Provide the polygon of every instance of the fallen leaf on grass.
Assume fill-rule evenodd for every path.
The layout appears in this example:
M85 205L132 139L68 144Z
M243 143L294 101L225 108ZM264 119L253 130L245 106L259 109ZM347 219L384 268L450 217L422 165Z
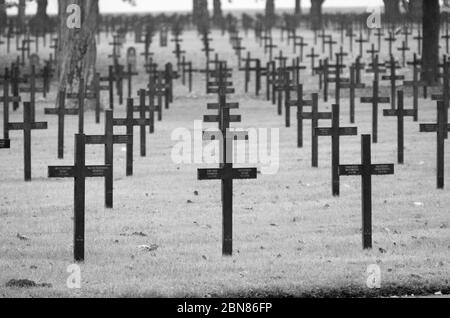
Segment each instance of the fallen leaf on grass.
M36 282L26 279L13 279L9 281L8 281L5 286L8 288L51 288L52 286L51 284L45 283L41 284L37 284Z
M27 241L31 240L29 238L18 233L16 237L20 240L23 241Z
M150 252L156 251L159 247L158 245L154 244L150 245L140 245L138 248L143 251Z

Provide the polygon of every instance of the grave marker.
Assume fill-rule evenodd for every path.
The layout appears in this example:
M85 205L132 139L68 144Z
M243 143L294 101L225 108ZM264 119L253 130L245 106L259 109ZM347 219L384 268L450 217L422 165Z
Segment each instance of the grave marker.
M373 85L373 90L372 97L362 97L360 101L362 103L372 104L372 125L373 143L377 143L378 141L378 105L382 103L389 103L391 98L387 97L380 97L379 95L378 82L374 80Z
M404 96L403 91L398 91L398 98L397 102L398 106L396 110L384 110L383 114L386 117L397 117L397 140L398 164L404 164L404 117L415 117L416 113L415 109L404 109Z
M356 127L340 127L340 106L337 104L332 104L332 124L331 128L316 128L314 132L315 136L330 136L332 140L332 196L340 196L340 181L339 176L340 154L340 136L356 136L358 131Z
M230 133L230 122L240 122L240 116L234 116L230 115L230 109L224 101L226 96L223 94L217 108L218 112L218 116L205 116L203 121L208 123L215 122L219 122L219 130L223 137L220 146L222 162L219 169L198 169L198 180L221 180L222 184L222 205L223 225L222 252L224 256L231 256L233 252L233 180L244 179L257 179L257 168L233 168L233 149L232 144L233 140L244 140L248 138L248 132ZM218 92L225 91L228 89L226 85L222 85L226 83L226 78L219 75L218 80ZM203 140L214 140L215 133L203 133ZM223 64L221 63L219 70L220 73L225 73ZM210 109L216 107L209 107Z
M312 108L311 112L303 112L301 116L300 120L311 120L311 133L312 143L311 141L312 149L312 167L317 168L318 166L318 137L315 132L318 127L319 120L332 119L332 112L319 112L318 99L318 93L313 93L311 103Z
M51 108L46 108L44 111L46 115L58 115L58 159L64 159L64 135L65 131L64 127L65 121L65 115L78 115L78 109L70 108L72 109L65 109L65 99L66 93L64 89L59 95L59 99L58 108L53 109Z
M30 102L23 102L24 109L23 114L23 123L8 123L8 130L19 130L23 131L24 137L24 178L26 182L31 181L31 134L32 130L47 130L47 122L35 122L32 116L32 108Z
M439 100L437 103L438 112L437 110L437 124L420 124L420 132L424 133L435 132L437 133L437 150L436 154L437 166L437 189L444 189L445 183L444 179L445 165L445 138L446 134L450 131L450 126L446 119L445 113L448 111L443 101Z
M113 207L113 171L114 145L119 144L123 144L127 145L129 144L133 145L133 135L115 135L113 129L113 123L114 119L112 110L105 110L105 131L104 135L89 135L85 136L85 145L104 145L105 149L105 166L110 168L105 175L105 207L112 209Z
M77 134L75 137L75 161L74 166L54 166L48 167L48 178L74 178L74 260L77 262L84 262L85 258L85 188L86 178L96 177L99 178L106 178L106 176L111 174L111 166L86 166L85 159L86 136L82 134Z
M372 164L371 159L371 135L362 135L362 148L361 152L362 154L361 165L339 165L339 176L361 176L362 182L362 237L363 249L372 249L372 175L394 175L394 165L390 164Z

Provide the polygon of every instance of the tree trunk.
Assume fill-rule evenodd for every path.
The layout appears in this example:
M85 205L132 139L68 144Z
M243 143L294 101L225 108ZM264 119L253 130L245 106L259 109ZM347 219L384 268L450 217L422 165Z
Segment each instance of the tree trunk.
M33 34L41 34L45 33L49 31L50 25L49 27L50 20L47 14L48 0L37 0L37 10L36 14L30 21L31 30Z
M422 17L423 9L423 4L424 0L410 0L409 3L409 12L413 21L421 21Z
M99 13L98 0L58 0L60 24L59 29L57 69L60 90L67 89L68 84L73 89L74 80L84 79L86 85L90 85L95 74L96 56L96 41L95 36L97 33ZM67 21L71 13L67 13L65 9L71 4L77 4L81 9L81 29L67 27ZM57 104L59 99L58 95Z
M311 0L311 13L310 11L311 16L312 28L314 30L320 30L322 27L322 7L324 0Z
M266 0L265 17L266 15L266 25L268 28L272 28L275 24L275 4L274 0Z
M214 0L213 5L213 17L214 21L216 24L220 23L220 22L223 17L222 9L222 5L221 0Z
M199 27L199 31L202 33L208 32L209 30L210 25L209 24L209 20L208 1L206 0L199 0L199 23L200 21Z
M198 16L199 0L193 0L193 6L192 17L192 21L194 25L197 25L198 21Z
M18 23L19 31L22 33L26 32L25 31L25 21L26 13L25 15L26 4L26 0L19 0L18 7Z
M296 15L300 15L302 13L301 4L301 0L295 0L295 13Z
M7 25L7 18L6 5L6 1L4 0L0 0L0 33L2 33L4 29Z
M385 8L385 16L386 22L390 23L394 23L398 22L401 15L400 12L400 0L383 0Z
M209 20L208 1L206 0L194 0L193 5L193 21L194 25L196 25L199 31L199 32L203 33L209 29Z
M439 58L439 43L440 21L440 13L439 0L427 0L423 2L423 45L422 68L422 79L430 85L435 84L437 81Z

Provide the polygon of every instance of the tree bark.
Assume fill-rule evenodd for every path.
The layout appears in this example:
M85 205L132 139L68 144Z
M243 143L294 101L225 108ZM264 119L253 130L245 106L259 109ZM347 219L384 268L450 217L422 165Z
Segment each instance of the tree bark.
M438 81L437 79L439 59L439 43L440 21L440 13L439 0L427 0L423 2L423 45L422 68L422 79L430 85L434 84Z
M74 81L83 78L86 85L90 85L95 74L96 58L96 41L95 36L97 33L99 13L98 0L58 0L60 24L59 29L57 69L60 90L69 88L73 88ZM65 11L69 4L77 4L81 9L81 29L72 29L67 27L67 20L70 14ZM58 95L57 104L59 99Z
M399 19L401 15L400 12L400 0L383 0L385 8L385 16L386 22L391 23L395 23L400 20Z
M314 30L320 30L322 27L322 7L324 0L311 0L311 13L310 11L311 16L312 28Z

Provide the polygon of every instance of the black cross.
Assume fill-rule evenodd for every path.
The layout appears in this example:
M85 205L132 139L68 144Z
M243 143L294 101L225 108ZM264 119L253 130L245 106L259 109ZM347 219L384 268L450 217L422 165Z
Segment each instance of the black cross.
M349 48L350 52L353 52L353 40L355 36L356 38L356 34L353 33L353 29L349 28L346 33L345 36L349 38Z
M304 38L301 36L300 36L294 40L294 53L296 53L296 47L299 47L300 49L300 62L303 62L304 48L308 46L308 44L304 42Z
M394 164L372 164L371 157L371 135L362 135L362 154L361 165L339 165L339 176L361 176L362 180L362 237L363 249L372 249L372 175L394 175Z
M366 71L368 73L373 73L374 75L374 80L378 82L379 80L380 74L386 73L386 72L385 68L384 70L385 64L379 63L379 59L377 54L375 57L369 65L371 68Z
M98 81L103 82L107 81L109 85L100 85L99 90L108 90L109 96L109 108L113 110L114 108L114 80L115 82L113 66L109 66L108 69L108 76L106 77L100 77Z
M355 71L355 80L357 84L361 84L361 71L363 71L365 69L366 65L365 63L361 63L361 58L362 57L358 56L355 61L352 65L354 67Z
M404 80L404 76L396 75L396 69L400 68L392 55L391 56L389 63L388 61L390 71L390 75L388 76L382 76L382 80L388 80L390 81L391 91L391 100L390 98L391 104L391 109L395 110L396 104L396 90L397 90L396 86L396 82L399 80Z
M336 64L330 65L327 67L335 69L331 72L327 72L336 75L333 77L329 77L326 79L327 83L335 83L335 102L336 104L340 104L340 94L341 86L344 84L349 83L349 79L343 78L341 78L341 72L344 67L345 69L345 65L340 64L339 61L339 54L336 54L336 60L337 60Z
M150 125L150 119L134 119L133 117L134 107L134 103L133 99L127 99L127 114L125 119L113 119L113 126L126 126L126 135L133 137L134 133L134 126L145 126ZM126 176L133 176L133 141L126 143Z
M341 86L342 89L349 89L349 94L350 112L349 110L350 118L350 123L354 124L355 122L355 90L357 89L361 89L366 87L365 84L361 84L357 83L356 78L356 70L355 66L351 66L350 69L350 82L346 83L342 83Z
M283 56L283 51L280 50L279 55L276 57L274 59L279 62L279 68L284 68L286 67L287 57Z
M297 97L295 100L291 100L287 102L288 108L293 107L297 107L297 147L302 149L303 145L303 110L305 106L312 106L312 101L310 100L311 101L304 100L303 95L303 85L298 83L297 88ZM285 112L288 113L288 111Z
M167 89L164 83L163 82L163 75L162 73L158 73L156 77L150 76L149 81L147 93L150 97L150 99L157 99L158 109L157 107L158 115L158 121L162 121L163 111L163 96L165 99L165 107L167 110L169 99L168 101L166 90Z
M242 51L244 51L246 49L243 45L242 47L241 41L238 41L237 43L233 48L235 51L237 55L238 59L238 68L242 67L241 66L242 56Z
M273 102L275 99L275 91L270 89L272 85L275 81L276 75L276 65L275 61L271 61L267 62L266 67L262 74L262 75L266 77L266 99L269 101L271 98L271 92L273 97L272 100Z
M311 48L311 53L305 56L308 58L310 58L311 62L311 65L312 75L314 75L315 63L315 59L319 57L320 56L319 54L315 54L314 47Z
M392 48L393 44L396 40L396 39L393 32L389 32L389 37L387 38L385 38L385 42L386 40L389 44L389 55L392 55L393 51L392 53Z
M384 35L384 32L380 27L375 34L375 35L377 38L377 43L378 45L377 50L380 51L381 49L381 43L382 43L381 39Z
M288 32L288 38L287 36L288 41L288 45L290 44L290 40L293 40L294 45L293 46L293 51L294 55L296 52L296 48L295 44L296 40L300 38L302 36L298 36L295 29L293 29Z
M370 40L363 38L362 32L361 30L359 38L357 39L356 40L357 43L359 43L359 55L362 56L363 56L364 47L364 43L370 42L368 41Z
M180 64L181 70L181 75L182 85L186 85L186 73L188 73L190 67L192 73L192 62L190 62L186 61L186 58L183 54L182 59L182 60Z
M21 100L20 96L16 97L12 96L9 96L10 82L10 76L9 71L6 67L3 82L3 97L0 97L0 103L3 103L3 138L7 140L9 139L9 131L8 127L9 119L9 105L11 102L15 102L19 103Z
M418 30L417 36L413 37L413 39L417 41L417 50L419 55L423 54L422 53L422 45L423 35L422 37L421 32L422 31Z
M325 75L325 68L324 64L322 60L319 60L319 65L313 69L313 72L318 75L319 79L319 90L322 90L323 86L323 79Z
M78 109L70 108L72 109L65 109L65 97L66 95L65 90L62 90L59 95L58 108L47 108L44 110L46 115L58 115L58 159L64 159L64 138L65 128L64 130L65 116L68 115L78 115Z
M333 60L333 45L337 44L337 42L333 40L331 35L329 35L326 37L327 39L324 43L328 45L329 51L329 56L330 60Z
M35 113L36 101L35 103L36 97L36 93L40 92L41 93L45 93L45 91L44 87L37 88L36 83L36 77L35 68L34 64L31 68L31 73L29 77L29 86L27 87L21 87L18 92L29 93L30 95L31 115L32 121L36 120L35 119Z
M444 179L445 165L445 138L450 130L450 126L445 115L449 111L445 106L444 102L441 100L437 102L437 109L438 107L437 116L437 124L420 124L420 132L426 133L431 132L437 132L437 151L436 155L437 161L437 189L444 189L445 183Z
M277 45L273 44L273 41L271 37L269 39L269 44L266 44L264 48L269 50L269 61L271 61L273 57L273 49L277 48Z
M442 68L443 66L443 71L441 75L440 75L443 79L443 91L441 95L432 95L432 100L443 101L445 109L447 110L443 114L444 118L443 120L448 123L448 109L450 105L450 94L449 90L450 86L450 67L449 63L445 57L444 56ZM444 130L444 138L447 139L448 137L448 132Z
M125 145L133 144L133 135L115 135L114 133L113 120L114 122L113 114L113 110L105 110L105 131L104 135L97 135L85 136L85 145L104 145L105 149L105 166L109 166L111 168L105 176L105 207L112 209L114 200L113 199L113 171L114 145L119 144L127 144Z
M421 65L421 61L418 61L417 58L416 54L414 54L414 62L408 62L408 65L413 65L413 80L411 81L404 81L403 84L406 87L412 87L413 91L413 107L415 111L414 120L416 122L418 121L419 105L419 88L422 87L424 88L424 95L426 91L427 83L424 81L420 81L419 78L419 65Z
M299 57L292 59L292 63L291 66L287 66L286 69L287 71L292 73L293 75L293 80L296 86L297 85L300 83L300 71L306 69L306 66L301 65L300 63L300 59Z
M336 53L337 59L337 63L340 64L344 64L344 57L348 56L348 53L347 53L343 51L343 47L341 45L338 53Z
M20 96L20 84L23 83L30 83L30 79L24 76L25 77L20 77L20 70L18 66L18 64L13 64L11 68L12 69L11 76L11 92L13 97L15 98L19 98ZM20 104L18 101L14 101L16 102L13 102L13 109L14 111L18 109Z
M340 127L340 108L338 104L332 104L332 124L331 128L316 128L314 132L315 136L331 136L332 142L332 196L340 196L339 164L340 166L340 136L356 136L358 131L356 127Z
M22 40L22 45L21 47L17 47L17 50L21 51L21 57L22 55L21 62L21 66L25 66L25 52L30 52L30 48L29 45L26 45L26 40Z
M139 98L140 102L139 106L135 107L133 110L140 113L140 119L145 119L145 113L149 111L149 121L150 119L149 130L150 134L153 134L155 130L155 112L158 111L161 105L155 106L155 96L145 89L141 89L138 93ZM142 135L145 130L145 125L141 125L141 156L146 157L145 136ZM149 106L146 106L145 100L147 95L149 98Z
M24 109L23 116L23 123L8 123L8 130L22 130L24 135L24 178L26 182L31 181L31 134L32 130L43 130L47 129L47 122L35 122L31 116L31 112L32 110L30 102L23 102Z
M322 54L326 53L325 52L325 44L326 38L329 36L325 34L325 29L322 29L322 30L321 34L316 37L318 37L322 39Z
M165 92L166 94L166 105L168 109L168 104L173 102L173 80L176 79L180 78L180 77L179 73L173 70L173 66L171 62L167 63L166 62L165 69L163 78L166 86Z
M375 49L375 46L372 42L371 48L372 49L365 51L371 55L371 60L373 61L375 57L375 56L379 51Z
M312 94L311 105L312 109L311 112L304 112L298 115L301 117L300 120L311 120L312 154L312 167L317 168L318 166L318 137L315 132L315 130L318 126L319 120L332 120L332 112L319 112L318 105L318 93Z
M446 53L449 54L449 50L450 44L449 46L450 41L449 43L450 37L449 30L450 29L446 28L446 34L440 37L443 39L445 39L446 43Z
M373 90L372 97L362 97L360 101L362 102L360 103L365 103L372 104L372 126L373 142L376 143L378 142L378 105L381 103L389 103L391 98L387 97L380 97L379 94L379 88L378 90L379 85L377 81L373 81Z
M85 188L86 178L95 177L107 178L105 177L111 173L112 166L86 166L85 159L86 136L82 134L77 134L75 137L75 162L74 166L54 166L48 167L48 178L74 178L74 260L77 262L83 262L85 259Z
M239 67L239 70L245 72L245 93L248 93L249 85L249 83L251 79L250 72L251 64L257 61L257 59L251 57L251 53L249 50L247 53L247 57L244 59L243 60L245 64L245 67L243 68Z
M288 96L291 89L295 88L292 84L290 79L289 72L288 72L284 69L279 69L278 72L278 78L272 83L274 84L273 88L274 92L277 92L278 100L278 115L282 116L283 100L283 92L286 101L289 100L289 96Z
M398 155L398 164L404 164L404 117L415 117L416 110L412 109L404 109L404 96L403 91L398 91L398 97L397 95L398 100L397 102L398 106L396 110L384 110L383 114L387 117L397 117L397 141L398 151L397 149Z
M409 36L410 35L412 35L412 31L409 30L407 26L404 26L402 29L402 30L401 34L404 35L404 41L406 46L410 45L409 44L409 40L408 42Z
M132 86L133 76L136 76L140 74L137 72L133 72L133 68L132 64L128 64L126 73L123 69L121 69L121 73L118 75L122 78L126 78L127 79L128 87L128 98L131 98L132 96Z
M149 51L149 46L146 45L145 48L144 52L140 54L142 55L140 56L144 56L145 63L147 63L150 58L154 55L154 53ZM177 57L178 59L178 55L176 55ZM173 53L175 53L174 51Z
M85 83L83 78L82 77L79 81L78 89L78 93L68 93L66 94L66 98L71 99L77 99L78 103L78 114L79 118L78 125L78 133L83 135L84 131L84 111L85 99L93 99L97 98L92 93L88 94L86 94L86 88Z
M177 68L179 69L180 62L182 55L186 53L186 51L182 50L180 44L178 43L176 43L176 47L174 51L172 52L175 54L177 61Z
M233 168L233 149L232 144L233 140L244 140L248 138L248 132L230 133L230 122L240 122L240 116L234 116L230 115L230 108L228 108L226 102L222 103L226 96L223 96L222 101L217 105L210 105L209 109L218 109L218 115L204 117L204 122L219 122L219 132L222 136L222 141L220 146L222 162L219 169L198 169L198 180L221 180L222 184L222 204L223 226L222 252L224 256L231 256L233 252L233 180L240 179L257 179L257 168L245 168L239 169ZM203 135L204 140L210 141L215 139L215 133L205 133ZM219 89L227 78L218 77ZM221 65L219 70L223 70L223 65Z
M408 47L406 42L404 40L402 43L402 46L396 50L403 52L402 53L402 66L405 67L406 65L406 52L411 50L410 49L409 47Z

